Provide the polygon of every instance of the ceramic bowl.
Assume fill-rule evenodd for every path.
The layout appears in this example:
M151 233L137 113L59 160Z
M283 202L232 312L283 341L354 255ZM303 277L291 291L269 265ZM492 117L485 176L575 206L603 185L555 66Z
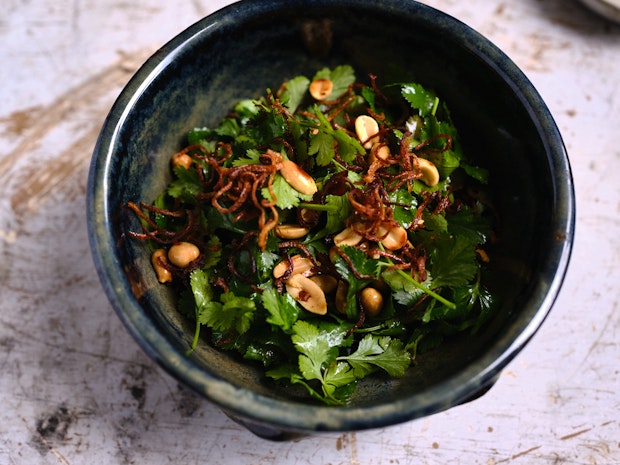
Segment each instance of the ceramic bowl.
M620 0L580 0L582 3L604 17L613 21L620 24Z
M290 431L346 431L388 426L438 412L480 395L493 384L500 372L535 333L550 310L560 288L568 264L574 232L574 195L569 163L558 128L543 100L522 72L498 48L468 26L443 13L417 2L400 0L265 0L235 3L199 21L168 42L143 65L120 94L104 124L93 155L87 194L88 225L94 262L104 288L117 314L142 348L175 378L198 392L256 433L271 438ZM176 312L173 295L156 281L144 243L127 239L125 231L140 229L136 219L122 207L129 201L153 201L169 180L169 157L183 146L190 128L215 125L238 99L261 96L266 88L276 88L284 79L345 63L352 65L359 77L374 73L392 82L414 79L432 88L447 101L467 152L491 172L491 188L503 223L488 283L501 298L500 310L487 329L476 338L457 339L419 358L403 379L367 379L360 384L354 402L346 407L323 406L267 381L258 368L202 343L191 356L185 355L194 327Z

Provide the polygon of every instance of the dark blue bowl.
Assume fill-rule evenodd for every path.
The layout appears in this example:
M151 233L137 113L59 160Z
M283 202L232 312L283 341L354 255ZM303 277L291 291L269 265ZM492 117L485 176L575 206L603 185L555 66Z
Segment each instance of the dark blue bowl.
M567 268L574 234L574 195L570 167L561 136L546 105L523 73L494 45L466 25L428 6L405 0L268 0L238 2L196 23L165 45L146 62L124 89L109 114L94 151L88 185L87 209L92 255L103 286L118 315L143 349L175 378L194 389L260 435L273 436L285 431L340 431L382 427L438 412L477 396L491 386L504 366L519 352L543 322L557 296ZM494 200L503 221L488 283L501 297L501 309L487 330L474 339L458 339L420 358L405 378L394 380L367 380L361 383L353 405L339 408L316 405L294 391L276 387L262 377L260 371L202 343L191 357L184 354L194 326L175 312L174 296L154 278L145 244L125 238L126 230L139 230L137 221L122 208L127 201L152 201L164 188L169 179L168 158L184 145L188 129L216 124L238 99L261 96L266 88L276 88L284 79L345 63L352 65L360 77L372 71L386 82L417 80L434 89L447 101L468 153L481 165L490 168Z

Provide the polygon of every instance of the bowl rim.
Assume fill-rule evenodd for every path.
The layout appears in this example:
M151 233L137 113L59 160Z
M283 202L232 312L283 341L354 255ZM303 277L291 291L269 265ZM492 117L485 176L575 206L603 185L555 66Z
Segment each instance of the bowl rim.
M107 196L110 187L105 177L110 167L114 143L135 102L160 72L172 63L179 50L192 44L202 36L230 24L230 16L249 18L272 13L281 5L291 9L297 5L321 7L335 4L329 0L254 0L233 3L196 22L173 38L147 60L124 87L107 116L94 149L89 171L86 203L88 232L92 257L103 288L117 315L144 352L174 377L182 381L228 413L257 424L297 431L347 431L382 427L407 421L441 411L463 402L469 397L493 384L501 369L511 361L537 331L547 316L559 292L570 261L575 225L575 206L573 182L568 156L558 129L548 108L528 78L500 49L479 33L456 18L427 5L399 0L376 2L361 0L341 0L338 6L372 8L383 11L399 11L403 14L421 16L435 27L455 38L499 73L504 81L509 84L531 116L535 119L551 163L562 177L555 180L555 206L558 210L552 221L552 228L563 237L554 243L544 266L554 272L552 281L536 283L528 302L536 302L536 310L530 319L523 323L517 338L500 337L493 345L493 350L482 355L473 364L479 368L474 377L465 369L432 388L432 398L424 393L379 405L356 407L334 407L279 400L231 384L201 369L191 358L180 352L157 330L132 293L116 251L116 239L108 227L111 221Z

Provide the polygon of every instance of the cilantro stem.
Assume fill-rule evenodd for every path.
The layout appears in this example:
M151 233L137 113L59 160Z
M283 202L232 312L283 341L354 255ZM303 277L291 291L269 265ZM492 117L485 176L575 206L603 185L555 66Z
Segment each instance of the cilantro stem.
M330 212L335 212L339 210L338 206L333 205L323 204L318 204L302 202L300 203L299 203L298 207L307 209L312 210Z
M433 108L432 107L431 113L434 117L436 114L436 112L438 108L439 102L439 98L437 97L435 97Z
M457 308L456 304L446 299L440 295L424 286L411 276L411 274L405 273L403 270L396 268L397 273L399 274L410 282L416 287L422 291L436 300L442 303L448 307L453 310ZM387 261L390 266L394 264L391 259L388 258ZM382 244L378 245L382 250L383 248Z
M190 355L196 348L197 346L200 332L201 324L198 322L196 322L194 336L191 347L186 352L186 356Z
M409 274L399 269L395 269L399 274L410 281L413 285L424 292L438 301L442 303L451 309L456 309L457 307L455 303L449 301L440 295L430 289L427 288L420 283L416 280Z

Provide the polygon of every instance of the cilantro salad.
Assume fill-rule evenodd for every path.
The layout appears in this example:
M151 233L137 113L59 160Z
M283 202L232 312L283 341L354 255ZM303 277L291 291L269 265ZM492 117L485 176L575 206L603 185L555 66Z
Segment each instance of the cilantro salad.
M345 405L354 394L357 382L368 375L402 377L420 353L434 348L453 334L478 331L492 314L495 299L480 280L489 257L485 249L493 235L492 210L483 190L489 173L473 164L463 152L446 104L432 91L415 82L379 86L378 77L370 75L366 84L357 80L353 68L346 65L319 70L312 78L299 76L284 82L275 93L268 89L261 99L240 101L216 127L190 130L187 147L172 156L173 181L152 204L130 202L127 206L141 219L142 231L128 233L152 246L152 264L159 281L178 290L178 309L196 321L195 334L188 352L195 348L200 337L208 338L214 347L232 351L265 367L265 376L279 382L304 386L310 396L331 405Z

